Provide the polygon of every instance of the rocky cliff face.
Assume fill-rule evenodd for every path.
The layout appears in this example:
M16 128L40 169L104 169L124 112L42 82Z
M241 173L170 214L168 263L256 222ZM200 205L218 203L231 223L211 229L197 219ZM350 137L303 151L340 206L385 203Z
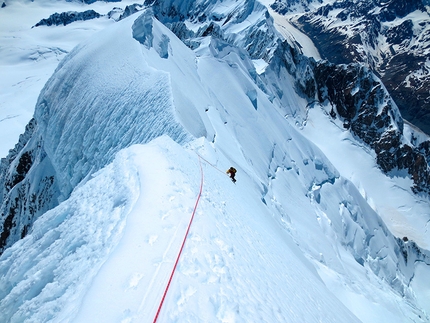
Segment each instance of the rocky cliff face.
M421 192L425 194L430 194L429 140L416 141L404 137L404 121L394 101L383 84L370 69L361 64L334 64L327 61L316 62L300 54L298 49L290 46L286 41L278 44L277 48L271 62L274 70L281 71L282 66L295 78L297 91L304 94L311 106L316 104L328 106L331 118L341 120L344 128L350 130L358 140L363 142L375 151L376 160L381 169L388 175L395 171L406 171L414 183L412 190L417 193ZM282 93L276 90L279 86L271 87L271 93L277 95L282 105Z
M83 21L100 18L104 16L115 21L119 21L143 9L145 6L138 4L133 4L127 6L123 9L116 7L109 11L106 15L102 15L97 12L93 10L88 10L81 12L72 11L59 13L55 13L51 15L47 18L40 21L33 27L48 26L58 26L62 25L65 26L74 22L79 21Z
M0 236L0 253L2 253L7 246L25 236L37 217L58 204L58 190L54 172L51 164L43 148L42 138L35 136L37 125L36 119L32 119L27 126L25 133L21 136L18 144L12 149L7 157L2 159L0 165L0 182L3 184L0 186L1 216L1 220L2 228ZM40 165L39 168L43 168L43 172L39 172L35 171L35 165Z
M333 108L330 114L332 118L340 118L346 128L368 145L375 151L378 164L385 173L389 174L394 170L406 170L414 181L413 191L430 193L430 175L428 161L428 155L425 148L429 146L429 141L423 142L416 146L405 141L403 134L403 121L400 115L396 111L395 104L389 96L382 83L366 68L360 64L336 65L325 62L315 64L315 78L317 85L317 94L320 102L329 101Z
M61 25L65 25L64 26L76 21L83 21L98 18L101 16L93 10L87 10L83 12L70 12L56 13L52 14L49 18L43 19L37 23L34 27L45 26L50 26L54 25L56 26Z
M425 0L403 1L399 0L381 1L363 1L339 0L332 2L319 1L309 2L303 1L277 0L271 7L279 13L288 15L291 22L311 38L319 50L322 57L336 64L360 62L372 69L382 80L388 91L398 106L404 118L416 125L428 134L430 133L430 70L428 59L430 52L430 15L429 2Z

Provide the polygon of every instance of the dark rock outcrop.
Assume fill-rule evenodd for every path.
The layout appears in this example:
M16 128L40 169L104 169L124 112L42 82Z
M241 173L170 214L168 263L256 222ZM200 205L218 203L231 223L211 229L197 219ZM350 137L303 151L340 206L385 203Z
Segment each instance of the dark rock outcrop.
M50 26L55 25L53 26L63 25L65 26L73 22L78 21L84 21L99 18L101 15L93 10L86 10L88 11L80 12L72 11L60 13L56 13L52 14L49 18L43 19L37 23L34 27L45 26Z
M0 182L4 184L0 188L0 197L1 205L0 223L2 224L0 232L0 255L8 245L16 241L16 237L24 238L36 218L57 204L52 198L56 190L56 184L54 178L54 172L49 162L46 158L46 153L41 148L41 144L32 137L37 126L35 119L32 119L27 126L24 134L20 136L18 144L11 150L6 158L2 158L0 164ZM33 164L40 164L44 165L44 174L33 173L31 169Z
M86 4L91 4L101 0L81 0ZM105 2L119 2L122 0L103 0Z
M328 101L332 104L334 109L332 117L341 119L345 127L375 151L377 163L384 172L388 174L395 170L406 170L415 184L412 188L415 192L424 192L430 195L430 183L429 150L430 142L426 141L416 147L404 142L403 137L403 121L394 104L381 83L368 69L359 64L341 65L336 65L325 62L316 63L314 74L318 90L318 97L320 102Z
M365 1L338 0L311 11L305 1L300 1L303 9L290 21L309 36L313 41L324 59L336 64L346 64L360 61L373 70L381 79L400 110L404 118L420 128L429 135L430 133L430 71L426 63L430 46L429 20L415 21L408 19L408 15L416 11L429 15L426 7L430 4L425 0L404 1L400 0L378 1L365 0ZM276 0L272 6L273 9L282 14L293 11L297 1Z

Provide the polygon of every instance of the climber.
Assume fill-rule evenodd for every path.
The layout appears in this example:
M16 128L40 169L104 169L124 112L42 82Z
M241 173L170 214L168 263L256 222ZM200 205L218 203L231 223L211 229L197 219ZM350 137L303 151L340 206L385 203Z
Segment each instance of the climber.
M237 171L234 167L231 167L225 172L229 175L233 182L234 183L236 182L235 175Z

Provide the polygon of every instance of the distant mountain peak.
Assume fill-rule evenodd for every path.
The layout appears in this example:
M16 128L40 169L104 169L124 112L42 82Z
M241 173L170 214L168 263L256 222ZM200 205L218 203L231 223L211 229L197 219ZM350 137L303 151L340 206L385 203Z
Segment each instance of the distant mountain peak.
M419 0L407 1L394 0L390 1L356 1L348 0L326 1L317 6L309 5L300 11L293 10L291 6L295 2L278 0L271 7L279 13L288 15L290 21L312 39L323 58L337 64L360 62L372 69L382 80L384 84L398 106L404 118L421 128L425 133L430 134L430 120L429 116L430 106L430 97L427 90L430 85L430 69L427 62L427 58L430 53L430 11L428 1Z

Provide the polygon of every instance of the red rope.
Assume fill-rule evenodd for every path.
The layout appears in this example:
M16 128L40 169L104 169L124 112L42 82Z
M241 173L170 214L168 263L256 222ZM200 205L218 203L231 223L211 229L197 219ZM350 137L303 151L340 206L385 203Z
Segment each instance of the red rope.
M201 159L214 168L225 175L227 174L221 170L207 160L198 154L196 153L199 157Z
M153 323L157 321L159 315L171 282L177 266L182 252L193 220L202 193L203 183L204 178L200 156L199 157L199 163L201 175L200 189L197 197L190 221L186 232L179 252L172 271L167 285L160 303L155 317L153 321Z

